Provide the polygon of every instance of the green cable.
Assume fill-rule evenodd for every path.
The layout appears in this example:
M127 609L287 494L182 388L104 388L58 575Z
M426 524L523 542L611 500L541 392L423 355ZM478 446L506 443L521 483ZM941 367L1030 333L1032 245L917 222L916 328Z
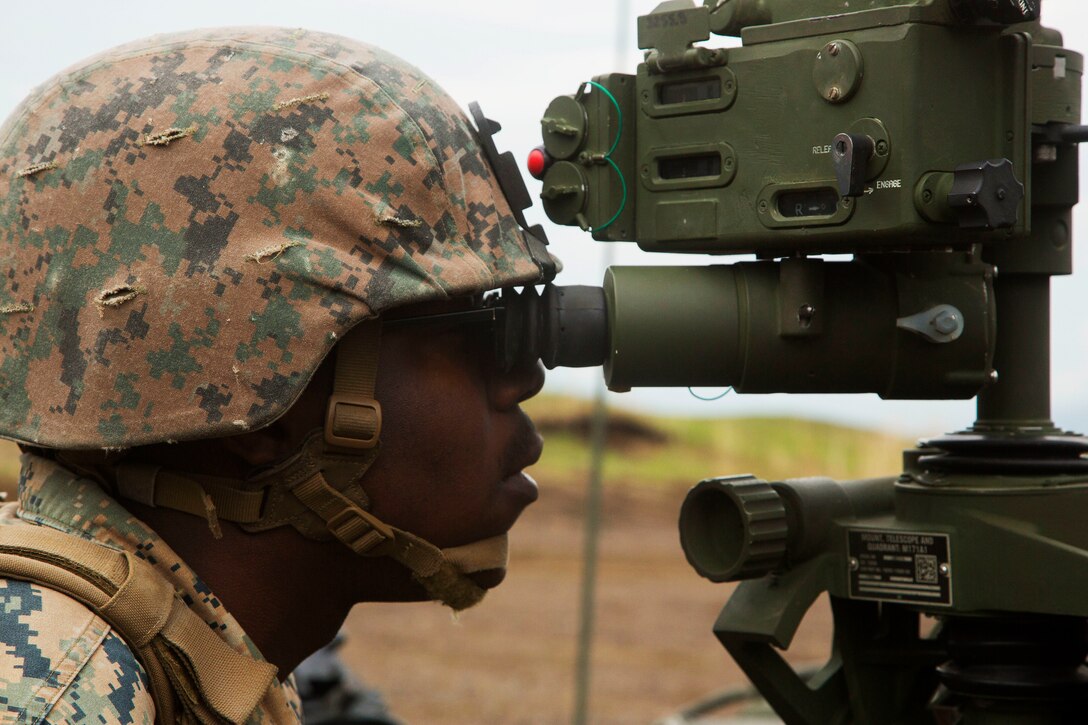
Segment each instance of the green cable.
M599 83L594 81L588 81L587 83L603 92L611 101L617 112L618 123L617 133L611 147L605 155L607 158L612 154L618 145L622 131L622 125L623 121L621 108L612 93L606 87Z
M593 230L593 233L601 232L616 221L625 208L628 194L626 182L618 166L611 157L618 145L622 134L623 122L622 110L614 96L606 87L595 81L588 81L587 83L603 92L611 101L617 112L617 133L611 146L604 158L616 173L620 181L622 191L621 202L617 211L607 222Z
M592 231L599 232L603 230L613 223L618 218L625 208L627 197L627 188L625 180L616 163L611 158L606 156L606 159L615 171L620 181L622 190L621 204L615 214L604 224Z

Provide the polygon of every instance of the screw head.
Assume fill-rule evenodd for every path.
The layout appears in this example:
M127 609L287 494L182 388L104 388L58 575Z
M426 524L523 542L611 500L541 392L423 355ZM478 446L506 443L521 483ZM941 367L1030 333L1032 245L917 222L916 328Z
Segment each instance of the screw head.
M798 310L798 321L801 327L805 328L810 327L815 314L815 308L809 304L802 304Z
M827 99L830 101L837 101L841 96L841 90L838 86L834 86L828 90Z
M876 142L875 148L876 152L880 155L886 155L888 152L888 142L885 140L880 140Z
M923 189L922 196L923 202L928 203L932 201L933 197L933 192L928 189Z
M849 567L851 571L855 571L859 570L860 566L859 560L852 556L849 560Z
M932 322L935 329L940 333L946 335L954 333L960 326L960 320L957 314L948 310L943 310L935 316Z
M838 43L832 42L827 45L826 52L833 57L839 55L840 49Z
M950 572L950 566L946 563L941 563L938 568L940 574L945 577L949 576Z

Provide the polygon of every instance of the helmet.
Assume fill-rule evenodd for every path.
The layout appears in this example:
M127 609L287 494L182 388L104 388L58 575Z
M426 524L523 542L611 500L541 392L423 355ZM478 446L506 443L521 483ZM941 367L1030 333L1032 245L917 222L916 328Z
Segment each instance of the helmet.
M289 408L337 340L358 323L394 307L539 281L550 260L538 241L524 232L520 208L511 208L486 157L495 155L489 127L481 140L453 101L421 71L378 49L343 37L300 30L235 27L159 36L108 51L56 76L35 90L0 128L0 415L0 436L36 445L67 449L124 447L229 435L268 425Z

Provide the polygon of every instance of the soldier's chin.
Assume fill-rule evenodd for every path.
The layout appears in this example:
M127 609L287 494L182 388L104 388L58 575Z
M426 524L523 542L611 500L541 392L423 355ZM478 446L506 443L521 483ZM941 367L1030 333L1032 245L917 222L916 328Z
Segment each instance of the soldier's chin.
M486 589L491 589L499 585L505 579L507 569L504 567L474 572L466 575L470 579L479 586Z

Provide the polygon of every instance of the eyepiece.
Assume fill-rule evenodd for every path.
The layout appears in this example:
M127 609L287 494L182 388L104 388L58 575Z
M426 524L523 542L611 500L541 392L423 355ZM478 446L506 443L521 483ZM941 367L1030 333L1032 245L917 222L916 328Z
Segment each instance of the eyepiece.
M556 286L550 285L545 287L542 299L543 323L541 327L542 337L541 358L547 368L563 367L585 367L602 365L607 358L609 345L606 298L603 288L594 286Z
M886 515L893 510L894 477L859 480L842 483L826 478L808 478L769 482L745 475L703 480L690 490L681 508L679 523L681 545L689 562L698 573L711 581L720 582L756 578L772 572L781 572L829 549L836 521Z
M501 333L497 341L500 357L506 370L539 359L550 369L557 367L590 367L604 364L609 349L607 307L603 288L592 286L564 286L546 285L541 295L532 286L519 293L513 289L503 289L501 304L504 310Z

